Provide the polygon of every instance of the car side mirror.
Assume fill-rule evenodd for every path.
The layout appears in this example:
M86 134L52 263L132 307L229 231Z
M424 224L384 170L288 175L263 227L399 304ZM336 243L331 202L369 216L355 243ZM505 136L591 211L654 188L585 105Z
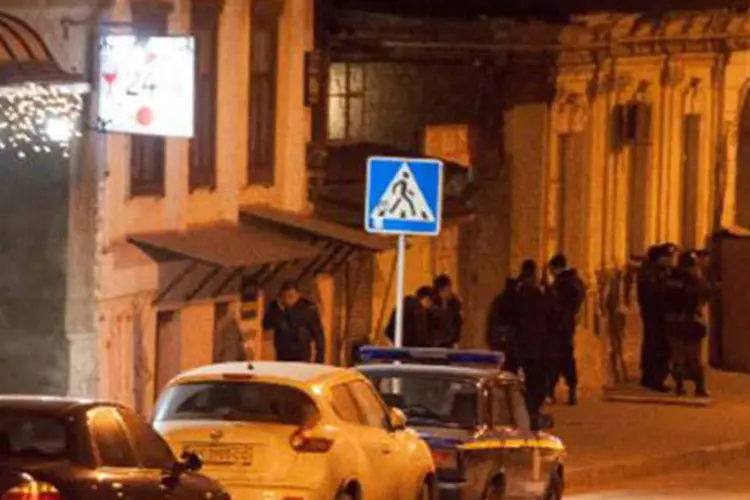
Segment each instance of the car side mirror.
M391 426L394 431L404 430L407 426L407 419L404 413L400 409L395 407L391 407L390 410L389 415Z
M181 457L183 470L192 472L196 472L201 470L203 466L203 463L199 455L193 452L184 452Z

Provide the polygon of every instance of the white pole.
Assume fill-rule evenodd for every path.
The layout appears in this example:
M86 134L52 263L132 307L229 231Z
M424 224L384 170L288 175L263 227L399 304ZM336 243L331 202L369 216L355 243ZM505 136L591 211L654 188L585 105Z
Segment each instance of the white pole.
M397 269L396 306L395 330L394 341L396 347L403 347L403 323L404 279L405 258L406 250L406 240L405 235L398 235L397 262Z

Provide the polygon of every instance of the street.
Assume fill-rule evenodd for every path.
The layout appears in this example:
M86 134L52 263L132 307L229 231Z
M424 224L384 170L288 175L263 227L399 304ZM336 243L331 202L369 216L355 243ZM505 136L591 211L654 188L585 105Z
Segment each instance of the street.
M736 500L750 498L750 475L746 474L750 466L750 461L741 461L728 464L718 464L705 469L696 469L684 472L632 481L628 484L624 483L608 489L580 494L573 494L565 497L570 500L669 500L673 499L694 500Z

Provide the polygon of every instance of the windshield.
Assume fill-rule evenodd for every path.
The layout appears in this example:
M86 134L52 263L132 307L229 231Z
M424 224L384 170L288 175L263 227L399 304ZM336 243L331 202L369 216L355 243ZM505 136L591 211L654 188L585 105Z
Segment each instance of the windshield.
M429 426L471 429L477 426L478 418L478 395L476 385L471 381L452 378L444 378L419 374L381 377L371 379L388 406L400 408L407 417L409 425L418 426Z
M208 382L202 383L181 384L169 388L161 398L156 412L155 421L196 420L225 420L247 422L271 423L294 426L301 426L316 414L317 410L311 399L303 392L291 387L266 383L246 382Z
M4 410L0 418L0 462L18 458L29 459L52 459L57 460L67 457L67 429L64 419Z

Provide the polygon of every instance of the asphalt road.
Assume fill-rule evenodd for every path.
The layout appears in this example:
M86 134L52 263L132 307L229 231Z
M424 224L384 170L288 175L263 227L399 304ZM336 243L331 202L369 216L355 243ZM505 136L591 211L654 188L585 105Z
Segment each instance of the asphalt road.
M707 468L690 470L663 476L631 481L627 484L619 484L609 489L596 492L566 495L564 500L725 500L750 500L750 460L724 464L718 464Z

